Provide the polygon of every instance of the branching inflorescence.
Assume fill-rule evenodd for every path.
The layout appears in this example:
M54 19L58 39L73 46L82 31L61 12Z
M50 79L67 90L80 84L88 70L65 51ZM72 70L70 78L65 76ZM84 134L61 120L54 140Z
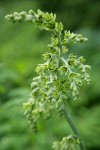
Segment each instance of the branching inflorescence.
M70 44L74 44L78 42L83 43L87 41L87 38L85 38L80 34L75 34L63 29L64 28L62 23L56 21L56 15L51 13L45 13L40 10L38 10L36 14L32 9L28 13L24 11L20 13L15 12L14 14L7 15L5 19L10 20L13 22L20 22L25 21L30 22L34 24L38 27L43 30L47 30L52 32L51 42L52 43L48 45L48 50L49 51L42 55L45 62L44 64L39 64L36 69L37 74L38 76L34 78L33 77L33 81L31 85L32 90L31 95L28 102L24 104L24 106L25 114L29 121L33 129L36 131L37 127L37 124L41 117L46 118L44 119L49 118L54 110L57 110L58 114L61 115L68 112L64 110L68 108L66 108L66 104L70 94L72 99L77 100L77 99L79 95L80 88L84 80L88 85L90 82L90 77L87 71L91 68L89 66L85 64L85 60L82 56L78 57L72 53L68 56L67 51L68 53L68 47ZM76 149L67 145L68 141L69 141L67 137L65 137L57 146L57 142L53 144L53 148L56 150L68 150L72 149ZM73 137L71 141L76 141ZM83 145L79 147L82 149ZM60 143L65 143L66 147L65 145Z

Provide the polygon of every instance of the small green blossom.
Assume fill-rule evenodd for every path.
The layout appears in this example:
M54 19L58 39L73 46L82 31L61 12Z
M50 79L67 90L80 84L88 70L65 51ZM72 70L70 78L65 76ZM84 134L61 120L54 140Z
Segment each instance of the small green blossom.
M63 137L62 141L58 142L60 141L57 141L53 142L52 148L55 150L79 150L78 144L80 144L80 142L79 138L75 137L71 135L67 136L69 137Z

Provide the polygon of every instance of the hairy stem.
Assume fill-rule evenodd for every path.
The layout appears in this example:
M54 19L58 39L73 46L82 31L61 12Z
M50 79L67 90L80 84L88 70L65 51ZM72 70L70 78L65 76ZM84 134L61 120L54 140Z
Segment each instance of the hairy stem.
M79 132L74 123L74 121L73 121L71 116L68 110L68 108L67 110L65 106L64 111L64 115L68 123L75 134L77 136L81 139L79 146L80 144L80 150L86 150L84 143L81 137Z

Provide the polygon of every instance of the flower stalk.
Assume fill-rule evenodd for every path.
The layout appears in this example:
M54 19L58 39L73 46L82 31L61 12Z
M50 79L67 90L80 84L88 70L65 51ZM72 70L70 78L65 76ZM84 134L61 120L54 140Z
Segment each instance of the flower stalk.
M83 141L77 128L76 127L74 122L68 110L68 107L67 109L65 105L64 111L64 115L66 119L74 134L79 138L80 142L79 141L80 150L86 150L86 148Z

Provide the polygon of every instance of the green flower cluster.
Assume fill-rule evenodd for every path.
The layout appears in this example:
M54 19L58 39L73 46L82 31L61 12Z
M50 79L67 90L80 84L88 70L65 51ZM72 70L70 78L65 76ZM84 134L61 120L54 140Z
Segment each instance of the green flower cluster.
M55 150L78 150L79 149L78 145L80 144L79 138L74 137L74 136L71 135L67 137L63 137L62 141L58 142L60 141L57 141L53 142L52 148Z
M41 29L47 30L51 30L51 31L55 29L55 30L59 31L57 30L62 30L63 28L63 26L61 22L59 23L56 22L56 15L52 13L49 14L48 12L45 13L38 9L36 14L33 10L29 10L28 14L26 11L19 12L21 13L15 12L12 14L10 14L5 17L8 21L17 22L27 21L28 22L35 23L35 25L39 27Z
M66 102L70 93L75 101L78 97L79 93L79 89L82 84L83 80L85 80L89 85L90 81L90 77L87 71L91 67L89 66L84 64L85 60L82 56L78 58L73 54L71 54L65 58L65 54L67 53L68 49L68 44L70 44L78 42L85 42L88 40L85 38L80 34L69 33L71 32L69 31L63 31L63 25L60 21L60 23L56 22L56 15L51 13L45 13L40 10L38 10L36 14L32 9L28 13L24 11L19 13L15 12L14 14L7 15L6 18L8 20L12 20L10 21L15 22L28 21L34 23L35 25L41 29L52 31L51 44L48 45L48 52L46 52L43 56L45 63L43 64L39 64L37 68L36 67L36 71L38 75L37 77L33 79L33 81L31 85L32 91L30 98L28 102L24 104L25 112L25 114L29 120L29 121L34 129L36 130L36 125L38 121L41 117L42 116L45 118L49 118L51 114L52 110L57 109L58 113L61 115L63 114L63 110L64 104Z
M44 54L43 53L44 64L39 64L36 69L37 75L38 76L33 79L33 81L31 85L32 91L28 102L24 104L24 106L25 114L29 121L32 127L36 132L37 128L37 124L41 117L45 119L49 118L54 110L57 110L58 114L62 117L65 107L66 103L69 98L69 94L71 98L72 99L77 100L78 96L79 96L80 86L82 86L83 81L84 81L88 84L89 84L91 80L88 71L91 67L85 64L85 59L81 56L82 57L77 57L77 56L71 53L70 55L67 54L68 50L68 45L73 44L78 42L82 43L87 41L87 38L85 38L80 34L76 34L72 33L69 31L64 31L64 27L62 23L58 23L56 20L56 15L51 13L50 14L47 12L45 13L40 10L38 10L36 14L32 9L28 13L24 11L20 13L15 12L14 14L7 15L5 19L10 20L13 22L17 22L26 21L30 22L34 24L41 29L48 30L52 32L51 42L48 46L48 50L49 51ZM69 140L75 143L75 139L73 138L66 138L66 137L60 142L55 142L52 147L56 150L68 150L73 148L70 144Z

